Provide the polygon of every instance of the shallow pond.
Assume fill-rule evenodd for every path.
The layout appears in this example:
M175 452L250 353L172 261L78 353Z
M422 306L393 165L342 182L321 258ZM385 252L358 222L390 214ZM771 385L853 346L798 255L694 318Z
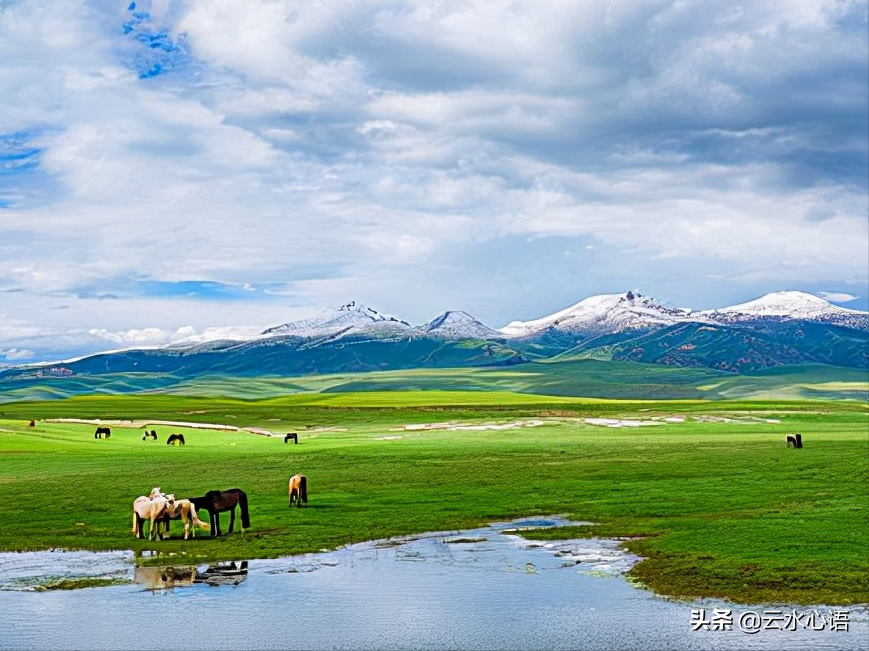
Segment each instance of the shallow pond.
M136 569L132 553L48 552L0 555L0 649L715 649L866 649L869 638L869 612L864 608L740 606L714 600L676 603L632 586L622 574L639 559L619 549L618 541L598 539L538 543L504 532L517 528L567 524L556 517L495 524L479 529L363 543L331 552L246 562ZM33 590L61 579L95 578L125 581L123 585L72 590ZM761 630L751 634L740 629L740 622L747 629L754 612ZM719 621L726 629L727 615L715 609L729 610L732 630L714 630Z

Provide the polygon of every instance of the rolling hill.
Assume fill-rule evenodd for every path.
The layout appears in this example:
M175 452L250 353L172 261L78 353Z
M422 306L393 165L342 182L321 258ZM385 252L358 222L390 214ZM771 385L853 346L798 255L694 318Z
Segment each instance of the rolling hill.
M534 393L612 397L703 397L701 386L726 386L728 376L758 376L777 369L828 368L831 374L858 380L869 375L869 313L847 310L802 292L778 292L738 306L698 312L664 307L654 299L631 292L589 298L557 313L527 322L514 321L497 331L467 313L451 310L420 326L355 303L321 313L318 317L268 328L259 336L243 341L187 342L161 348L112 351L57 363L0 369L0 390L5 400L31 395L75 394L89 390L116 392L172 390L211 378L307 378L319 376L355 376L349 384L359 389L371 384L421 386L429 382L413 372L441 370L432 386L453 383L461 369L475 370L474 383L499 369L514 369L525 377L526 384L512 389ZM394 372L391 380L377 379L371 373ZM478 386L482 390L493 387L491 374ZM348 390L344 381L325 390ZM848 397L863 394L847 390Z

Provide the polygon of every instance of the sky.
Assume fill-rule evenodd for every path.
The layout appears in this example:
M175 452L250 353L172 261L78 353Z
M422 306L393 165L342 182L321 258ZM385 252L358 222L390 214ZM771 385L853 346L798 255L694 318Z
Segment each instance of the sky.
M95 351L255 333L353 301L418 325L447 310L464 310L491 327L542 317L594 295L638 291L668 306L708 309L741 303L778 290L804 290L851 309L869 309L869 21L865 0L755 0L751 2L516 0L145 0L0 0L0 364L55 360Z

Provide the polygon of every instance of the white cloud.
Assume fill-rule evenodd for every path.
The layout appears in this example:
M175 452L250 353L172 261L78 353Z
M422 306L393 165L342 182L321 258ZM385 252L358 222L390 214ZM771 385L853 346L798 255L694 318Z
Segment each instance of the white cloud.
M254 326L220 327L211 327L198 331L194 326L183 326L174 331L157 328L133 329L125 331L111 331L104 329L93 329L88 332L91 336L109 341L121 347L151 347L167 345L177 343L192 343L226 339L234 339L241 340L250 338L260 334L262 328Z
M825 299L834 303L847 303L858 299L860 297L842 292L833 292L823 291L818 293Z
M688 305L712 291L696 279L724 277L745 296L720 295L722 305L785 287L848 287L861 296L869 295L866 196L866 17L861 2L759 2L735 8L652 0L624 4L477 0L455 2L218 0L154 0L140 36L164 34L149 48L120 28L131 12L99 2L22 0L0 6L0 283L7 318L38 333L123 344L170 341L182 328L265 327L289 320L292 315L357 298L414 321L440 310L485 303L487 322L508 321L517 288L559 307L553 273L573 283L574 300L611 289L592 279L607 259L647 290L679 287L675 302ZM267 282L272 303L248 301L239 310L224 303L164 296L130 297L120 290L130 278L165 282L214 281L248 289ZM503 265L521 239L560 239L559 247L602 255L582 274L561 259L526 260L522 270ZM162 56L166 74L140 76L137 60ZM0 345L33 350L32 346L0 322Z
M8 349L0 350L0 354L4 355L5 358L10 361L19 361L33 358L35 354L33 350L10 348Z

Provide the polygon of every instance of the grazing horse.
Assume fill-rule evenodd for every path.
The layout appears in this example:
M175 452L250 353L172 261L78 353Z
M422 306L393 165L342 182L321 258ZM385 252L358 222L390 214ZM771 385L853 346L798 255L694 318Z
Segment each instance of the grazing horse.
M171 507L168 507L166 513L169 520L174 520L178 519L182 521L184 528L184 539L186 540L191 536L195 539L195 526L199 526L204 529L208 529L209 525L199 519L195 506L190 500L186 499L175 500Z
M786 437L787 447L802 448L803 446L801 434L795 434L793 435L789 435Z
M159 487L155 487L148 496L140 496L133 502L133 510L132 531L137 538L142 538L142 525L145 518L150 520L148 540L153 540L155 535L160 538L160 526L163 525L164 531L163 538L168 531L168 523L167 512L174 507L174 494L164 495Z
M173 434L168 437L167 441L167 445L171 445L177 442L178 445L185 445L185 440L183 434Z
M214 490L207 492L204 496L188 498L194 505L196 509L205 509L209 511L211 533L212 537L221 535L219 517L219 512L230 511L230 521L228 533L233 533L235 518L235 507L238 506L240 511L242 532L250 526L250 522L247 496L245 492L237 488L222 491Z
M109 438L111 434L111 431L109 427L97 427L95 431L94 438L97 439L102 438L102 435L105 435L105 438Z
M30 420L28 426L32 428L36 426L36 424L35 420Z
M295 501L297 507L301 508L302 502L307 503L308 499L307 492L307 480L305 475L297 474L290 477L288 481L288 486L289 508L292 508L294 501Z
M152 430L150 433L146 430L143 435L142 440L144 441L150 438L150 439L157 440L157 436L156 432Z
M284 438L284 443L286 444L289 440L293 440L295 444L298 444L298 437L297 433L293 432L294 433L287 433L285 437Z

